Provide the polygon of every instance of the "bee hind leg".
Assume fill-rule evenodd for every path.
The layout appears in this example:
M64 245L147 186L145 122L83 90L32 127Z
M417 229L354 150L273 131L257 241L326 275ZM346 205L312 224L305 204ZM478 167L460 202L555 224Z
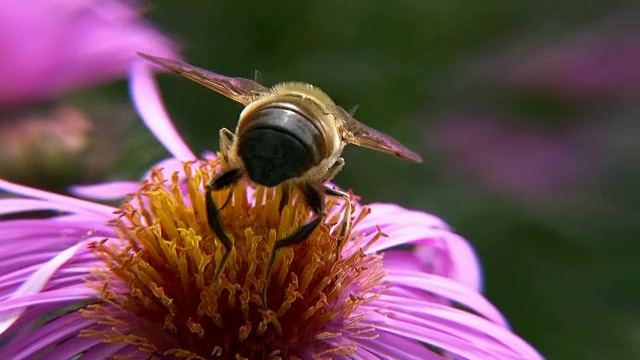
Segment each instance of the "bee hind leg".
M225 248L223 256L214 273L214 282L217 282L231 253L233 247L233 243L222 226L219 215L219 210L216 205L213 198L213 191L215 191L231 187L243 176L242 169L231 169L222 173L210 181L205 187L206 194L205 199L208 225L217 237L222 243ZM226 205L232 196L231 191L224 205Z
M288 236L282 239L276 241L273 247L264 276L264 283L262 293L264 309L268 309L267 294L267 289L272 272L275 260L278 250L284 247L295 245L304 242L311 234L322 222L326 216L325 202L323 188L310 184L304 184L299 187L306 202L311 208L316 215L311 221L300 227L294 232Z

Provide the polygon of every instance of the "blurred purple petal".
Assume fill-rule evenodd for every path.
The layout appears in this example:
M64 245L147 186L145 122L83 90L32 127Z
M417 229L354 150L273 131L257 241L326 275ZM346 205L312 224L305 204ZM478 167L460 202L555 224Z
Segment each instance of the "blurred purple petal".
M637 67L640 62L640 32L637 23L637 18L632 14L616 14L603 24L589 26L589 30L553 39L553 43L528 49L517 48L511 53L497 55L489 61L486 67L496 83L509 86L538 88L549 91L560 97L579 100L586 100L604 96L617 96L640 95L640 72Z
M459 176L474 177L491 190L529 201L542 201L546 199L571 196L592 177L588 176L593 169L591 156L582 148L571 142L570 136L566 136L559 131L553 132L534 127L520 128L509 123L480 113L449 116L442 124L430 130L429 142L449 156L451 169Z
M141 17L140 10L127 2L118 0L76 1L3 0L0 4L0 78L0 107L14 104L47 99L69 90L125 76L132 60L136 58L136 51L146 51L165 56L174 56L174 45Z

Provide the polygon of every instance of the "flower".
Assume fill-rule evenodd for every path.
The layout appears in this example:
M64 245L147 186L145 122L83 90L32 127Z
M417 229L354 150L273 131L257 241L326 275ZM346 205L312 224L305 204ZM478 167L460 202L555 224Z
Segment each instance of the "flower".
M542 359L535 350L511 331L499 311L480 294L480 269L471 246L437 217L390 204L359 205L356 198L352 230L337 257L336 228L343 212L340 201L329 201L329 217L301 244L280 250L266 287L268 304L261 297L265 265L275 240L309 220L311 214L294 193L282 212L278 211L280 190L239 184L233 188L233 199L222 208L221 217L225 229L234 240L234 250L218 282L212 279L224 249L207 226L203 186L219 169L217 159L196 160L169 122L148 68L139 64L132 73L133 97L143 119L174 156L150 171L141 182L122 181L72 189L76 194L106 200L132 194L118 209L82 199L44 192L0 180L0 189L29 198L0 199L1 216L11 216L0 222L2 236L0 256L0 358L71 358L80 354L89 358L125 357L145 359L154 357L248 359L370 359L381 358L404 359ZM49 217L19 216L21 212L54 211ZM226 191L214 192L215 201L221 205L227 197Z
M170 56L174 53L174 44L141 18L140 11L129 2L119 0L75 1L4 0L0 4L0 76L0 109L31 102L50 99L66 91L125 76L130 63L136 56L136 51L146 50Z

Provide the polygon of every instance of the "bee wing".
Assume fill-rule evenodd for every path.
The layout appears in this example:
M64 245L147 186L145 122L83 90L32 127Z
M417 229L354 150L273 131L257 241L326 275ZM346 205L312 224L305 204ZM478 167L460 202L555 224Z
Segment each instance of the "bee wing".
M420 163L423 161L420 155L410 150L388 135L367 126L347 114L344 118L345 132L343 136L346 142L355 145L368 148Z
M263 86L257 82L243 78L236 78L228 77L196 67L178 60L164 58L138 52L138 55L160 66L169 71L189 79L195 82L211 89L229 98L245 105L270 92L269 88Z

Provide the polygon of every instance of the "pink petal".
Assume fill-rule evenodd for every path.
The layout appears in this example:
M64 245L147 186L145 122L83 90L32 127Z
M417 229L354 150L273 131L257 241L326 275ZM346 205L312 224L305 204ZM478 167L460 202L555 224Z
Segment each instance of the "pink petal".
M95 203L61 195L16 184L0 179L0 189L14 194L41 199L64 205L73 208L78 212L90 214L93 213L102 217L106 216L111 217L116 209L112 207Z
M470 288L455 281L440 276L432 275L425 273L384 268L387 270L385 281L401 287L415 288L435 295L443 297L467 307L496 323L504 327L508 327L507 321L497 309L479 293Z
M80 245L78 244L63 251L46 263L24 282L22 286L12 294L10 298L14 299L28 295L39 293L44 287L55 271L72 257ZM11 311L3 311L5 300L0 306L0 335L6 331L20 316L26 310L26 306L19 308L12 309Z
M101 345L104 341L104 339L83 337L74 337L62 342L58 342L54 348L49 352L47 352L47 358L54 359L73 359L82 353L82 360L87 359L85 352L91 349L95 346ZM100 346L104 350L108 349L115 352L119 349L113 345L109 347ZM107 356L100 358L103 360L108 358Z
M447 268L445 276L450 277L478 291L481 287L481 274L479 262L472 248L464 239L448 230L417 223L404 223L400 219L398 224L384 223L379 225L382 231L389 236L378 239L373 245L366 249L364 253L373 253L402 245L413 244L422 246L427 249L416 248L416 252L425 263L432 261L425 256L432 255L434 250L442 249L447 259L432 259L436 262L447 261Z
M112 358L112 354L113 355L117 353L124 348L131 346L129 345L101 343L87 350L82 356L82 360L102 360Z
M505 357L506 353L497 354L487 351L483 348L474 346L462 337L446 334L426 327L423 323L419 322L408 321L404 318L400 320L396 319L398 314L391 314L383 315L375 313L370 313L366 320L372 322L378 330L387 332L426 343L464 357L471 360L488 360L493 359L498 360L509 359L514 357Z
M483 347L499 350L496 346L513 350L524 358L529 359L542 358L531 346L507 329L478 316L446 305L434 304L426 304L420 301L403 301L404 299L396 299L385 308L393 312L395 316L413 321L419 319L429 326L440 331L463 337L467 340L479 343L483 343ZM391 299L383 295L379 301L386 301ZM491 344L486 341L488 337L495 339Z
M141 184L137 181L114 181L88 185L74 185L68 188L70 193L76 196L96 200L117 200L125 198L130 194L133 193L139 189Z
M482 272L478 257L469 243L457 234L449 234L441 239L445 250L448 255L449 265L447 273L448 277L466 285L477 291L482 291ZM430 254L429 247L419 245L426 245L431 242L423 239L414 243L417 245L415 252L422 261L427 261Z
M196 157L184 142L177 132L170 119L163 104L151 67L143 59L139 59L132 64L130 76L129 86L133 101L139 115L145 124L149 129L170 153L177 159L182 161L195 160Z
M4 300L0 303L0 316L4 317L3 313L8 312L12 313L19 310L23 312L26 307L38 305L61 304L72 303L96 298L95 290L90 289L86 284L80 284L75 286L62 289L35 293L31 293L20 296L12 296L11 298ZM4 328L4 321L2 325Z
M83 318L77 313L71 313L68 315L64 315L39 327L35 330L26 332L23 337L3 348L0 348L0 358L16 360L37 358L38 353L44 350L64 339L74 336L82 329L87 328L95 324L93 320Z
M377 355L376 359L382 358L387 359L418 360L443 360L444 358L430 350L420 343L404 337L385 332L377 332L378 337L371 340L358 341L358 347L364 348Z
M430 227L442 229L449 229L449 227L442 219L424 212L406 209L395 204L387 203L373 203L368 205L371 211L371 212L358 226L358 228L374 228L380 224L420 224Z
M371 350L365 347L358 347L356 354L347 358L354 360L380 360L380 357L375 350Z
M395 224L380 224L379 226L384 233L389 236L381 238L372 245L366 251L368 254L377 252L402 245L408 245L420 241L432 246L441 246L443 241L447 241L447 237L454 235L448 230L438 229L419 224L414 223L396 226Z

